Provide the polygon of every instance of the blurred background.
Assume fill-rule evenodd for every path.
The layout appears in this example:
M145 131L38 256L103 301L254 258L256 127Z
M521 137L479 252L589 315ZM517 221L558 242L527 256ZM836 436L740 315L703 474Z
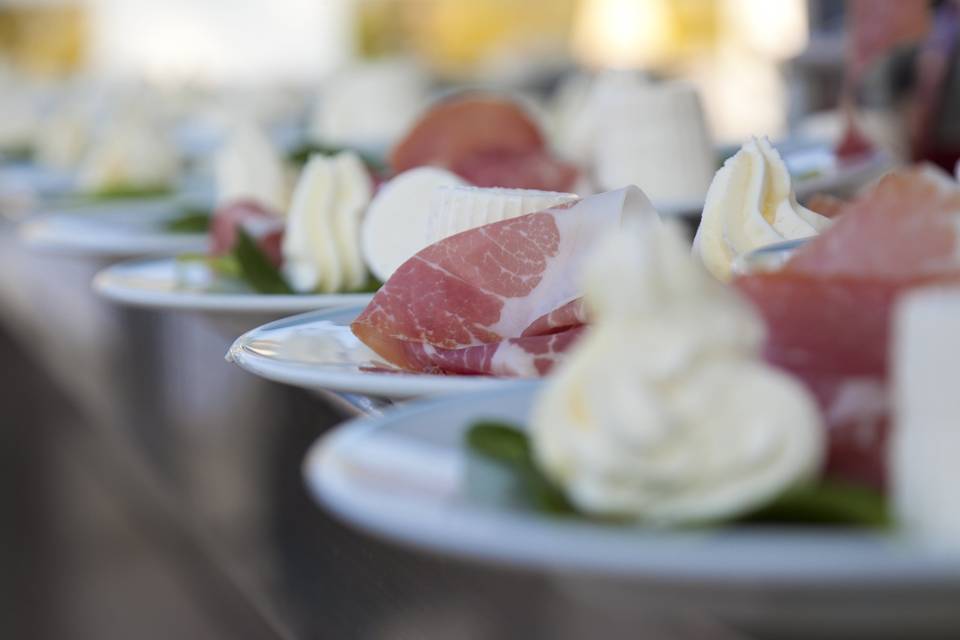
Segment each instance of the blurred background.
M575 604L545 576L474 566L397 549L346 529L321 512L306 496L299 473L304 453L317 436L347 416L340 407L302 392L255 380L222 360L232 338L200 317L120 309L95 299L88 284L100 264L78 258L32 254L0 225L0 451L6 513L2 516L3 588L0 638L574 638L578 637L753 638L690 610L673 618L637 608L632 614ZM235 119L253 118L289 149L308 140L382 151L432 98L460 88L491 88L516 94L539 116L562 154L577 157L592 134L590 103L612 87L647 80L680 79L695 87L719 158L754 134L851 150L867 144L900 161L928 158L952 170L960 151L960 131L949 107L957 100L953 57L957 24L954 3L896 0L352 0L0 0L0 158L75 170L88 147L116 120L146 112L201 170Z

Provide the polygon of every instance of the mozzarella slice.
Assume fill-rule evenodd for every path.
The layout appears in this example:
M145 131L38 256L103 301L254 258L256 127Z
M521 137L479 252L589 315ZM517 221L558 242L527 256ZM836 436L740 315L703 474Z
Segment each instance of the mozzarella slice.
M331 231L333 227L332 211L335 200L335 174L332 159L317 155L310 158L303 170L294 192L283 243L284 273L292 288L299 292L332 292L340 288L341 277L334 235Z
M360 254L358 231L360 219L372 193L372 181L358 156L350 151L331 157L313 155L304 168L294 193L283 242L284 274L294 291L331 293L356 288L364 284L366 273Z
M367 170L358 156L353 153L341 153L334 157L334 165L337 178L337 201L334 213L334 230L343 278L343 286L348 290L357 289L365 284L367 277L367 270L364 263L360 246L360 225L363 214L372 197L373 184Z
M361 247L363 256L372 273L382 281L386 281L399 266L429 244L427 240L427 224L430 214L430 204L434 191L441 186L466 185L465 181L449 171L433 167L419 167L400 174L382 187L373 199L361 225Z
M431 244L450 236L473 228L538 211L541 211L579 199L575 194L521 189L491 188L481 188L469 186L440 187L435 191L427 224L427 242Z

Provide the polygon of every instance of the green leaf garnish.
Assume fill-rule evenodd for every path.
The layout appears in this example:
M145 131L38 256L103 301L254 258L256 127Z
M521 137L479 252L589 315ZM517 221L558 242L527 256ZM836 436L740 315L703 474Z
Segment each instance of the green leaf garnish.
M289 294L293 292L278 269L272 264L250 236L244 229L237 227L237 242L233 252L239 267L239 276L258 293L273 294Z
M242 280L243 278L239 262L234 254L219 255L199 254L182 254L176 257L177 262L186 263L197 262L202 263L218 274L227 278Z
M0 150L0 156L4 161L22 163L26 163L33 160L35 153L34 148L28 144L16 145L5 147Z
M85 195L90 201L103 201L129 199L146 199L163 197L172 194L172 189L168 186L162 185L148 187L116 186L98 190Z
M292 163L301 166L307 163L311 155L315 154L319 154L328 156L337 154L344 151L352 151L357 154L366 166L372 171L379 172L387 169L387 163L383 158L374 155L370 153L347 147L309 142L305 142L291 150L287 155L287 159Z
M186 208L181 215L164 223L164 228L168 231L176 233L205 233L209 231L211 219L211 215L209 211L201 208Z
M879 493L868 488L831 482L822 482L788 490L768 505L743 518L743 522L758 523L829 525L843 525L878 528L892 526L892 519L886 499Z
M522 500L537 510L559 516L574 516L579 515L562 490L542 474L533 460L528 436L522 431L511 425L493 421L480 421L470 427L466 435L466 444L471 451L476 454L501 465L504 470L512 473L523 494Z

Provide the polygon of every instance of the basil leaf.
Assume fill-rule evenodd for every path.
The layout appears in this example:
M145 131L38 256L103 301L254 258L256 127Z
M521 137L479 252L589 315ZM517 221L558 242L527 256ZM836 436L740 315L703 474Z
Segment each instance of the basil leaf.
M171 194L172 191L169 186L160 185L151 187L140 187L118 186L103 189L87 194L86 197L91 201L103 201L129 199L144 199L164 197Z
M466 444L473 453L500 464L507 471L513 474L516 485L522 488L524 501L537 510L559 516L573 516L580 515L560 488L542 474L533 459L528 436L522 431L511 425L493 421L480 421L470 427L466 435Z
M830 482L824 482L790 489L766 506L745 517L743 521L751 523L802 524L819 525L841 525L869 527L886 527L892 525L892 519L886 499L881 494L867 488Z
M168 231L175 233L205 233L209 231L211 219L210 212L199 208L188 208L179 216L166 222L163 227Z
M481 421L472 425L468 431L466 437L467 445L473 452L508 464L527 465L531 459L528 436L516 427L502 423L489 421Z
M10 146L0 149L0 160L13 163L27 163L33 161L35 154L33 147L27 143L23 145L18 145Z
M217 273L225 277L235 279L243 279L239 263L235 255L229 254L216 256L207 254L181 254L175 259L179 262L184 263L199 262L204 264Z
M239 266L240 277L258 293L273 294L292 294L292 290L282 276L279 270L272 264L245 230L237 228L237 242L233 253Z

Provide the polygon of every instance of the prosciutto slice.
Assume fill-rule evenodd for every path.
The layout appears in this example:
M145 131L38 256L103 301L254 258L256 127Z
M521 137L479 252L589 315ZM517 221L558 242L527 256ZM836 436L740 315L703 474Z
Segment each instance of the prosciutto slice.
M890 173L853 200L838 207L838 220L828 229L802 247L779 272L744 275L733 283L763 315L768 329L766 353L769 360L803 379L818 399L829 428L828 476L883 488L885 481L886 444L889 430L889 396L887 391L893 312L901 296L912 289L930 285L960 285L960 232L956 223L960 207L960 189L952 179L932 167L918 167Z
M404 138L399 141L390 154L390 164L397 174L415 167L430 165L446 168L476 186L485 187L522 188L564 192L573 190L579 174L577 167L552 156L537 123L523 107L509 100L496 96L468 93L439 102L425 112Z
M626 217L656 218L656 211L638 188L631 187L586 198L567 205L471 229L427 247L398 268L351 327L355 335L386 360L405 369L422 372L536 377L547 373L559 357L580 335L585 317L580 298L579 275L584 258L603 231L619 226Z
M281 249L284 226L283 219L253 200L239 200L219 206L214 212L211 220L210 241L210 253L216 256L229 254L236 245L238 237L238 229L243 228L256 242L258 246L272 264L279 267L282 262L282 253Z

